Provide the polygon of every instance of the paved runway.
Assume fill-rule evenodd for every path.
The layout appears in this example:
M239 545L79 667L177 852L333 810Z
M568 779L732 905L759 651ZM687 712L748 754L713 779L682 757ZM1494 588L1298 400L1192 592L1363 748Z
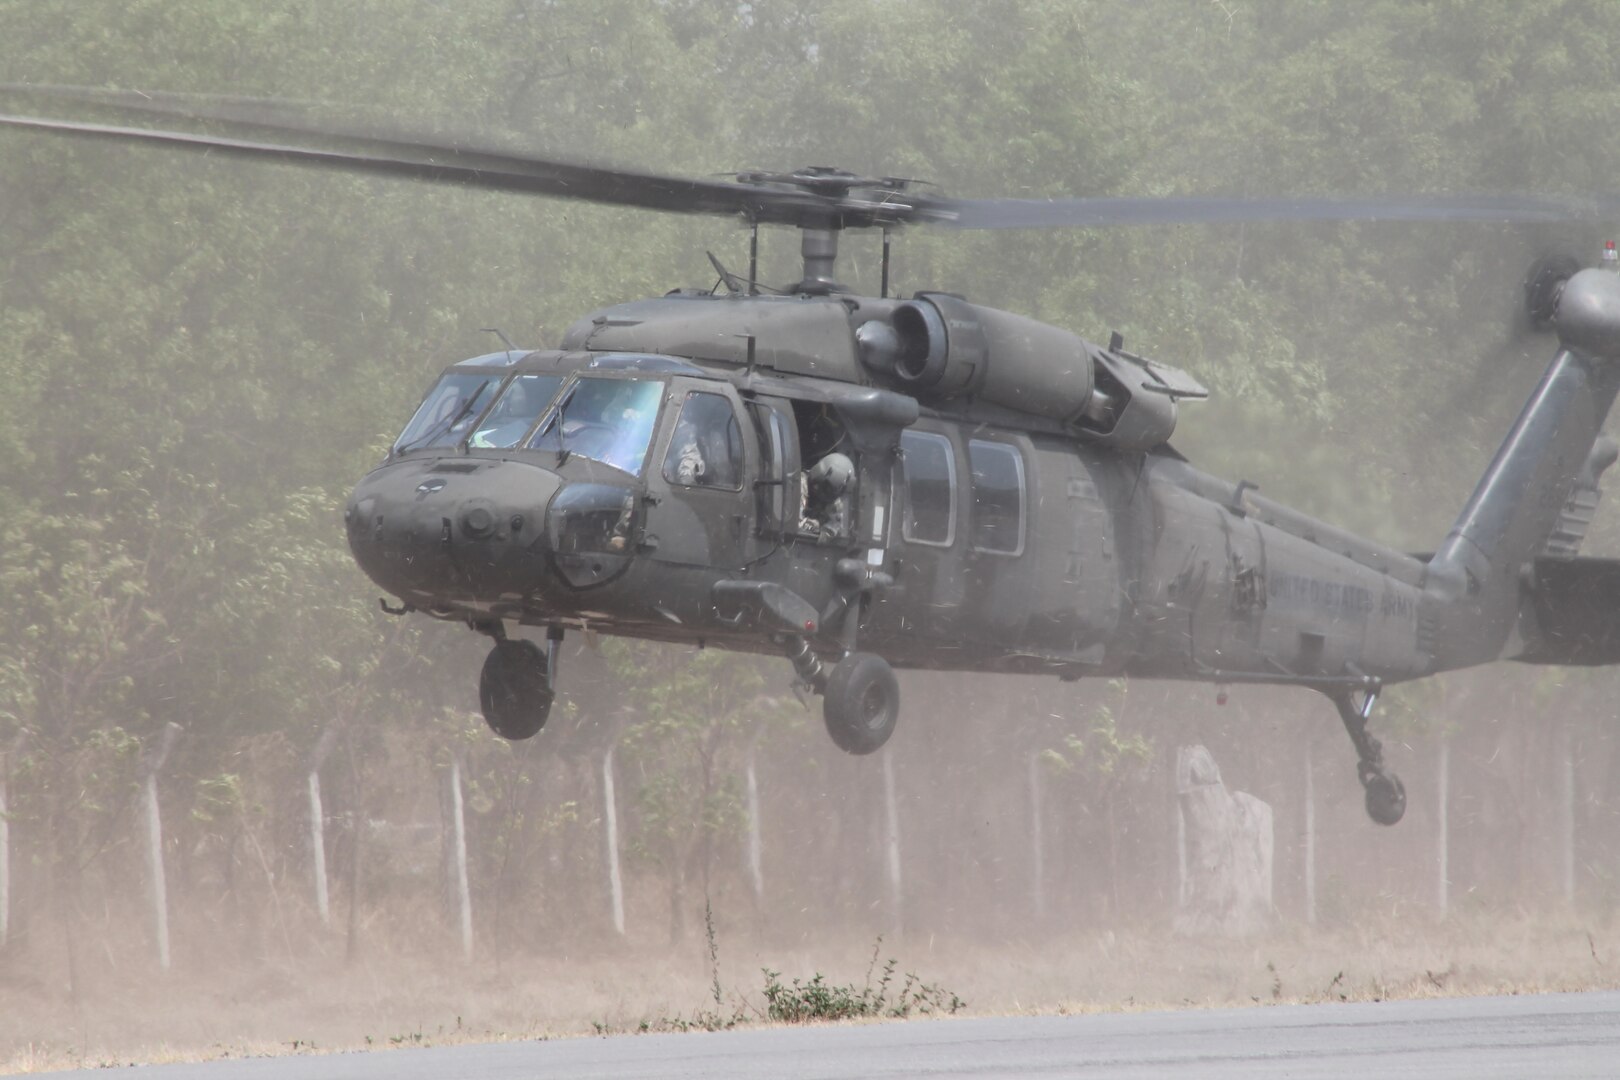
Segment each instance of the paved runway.
M160 1066L140 1069L140 1080L421 1080L562 1077L588 1079L745 1077L772 1080L867 1077L1174 1077L1178 1080L1335 1077L1420 1078L1620 1078L1620 992L1055 1017L958 1019L863 1025L759 1029L710 1034L619 1036ZM56 1075L106 1077L100 1070Z

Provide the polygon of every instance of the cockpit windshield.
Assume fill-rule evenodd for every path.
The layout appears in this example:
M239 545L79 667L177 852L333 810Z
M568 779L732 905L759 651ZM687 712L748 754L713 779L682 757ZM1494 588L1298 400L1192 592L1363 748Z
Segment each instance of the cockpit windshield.
M459 442L482 411L494 389L505 374L501 372L463 372L450 372L432 389L395 444L393 450L396 454L424 448L450 446Z
M635 476L640 477L656 422L665 384L658 380L592 377L581 377L567 389L527 445L532 448L556 451L560 454L588 457Z
M507 386L467 441L470 448L507 448L516 446L552 399L563 380L559 374L518 374Z

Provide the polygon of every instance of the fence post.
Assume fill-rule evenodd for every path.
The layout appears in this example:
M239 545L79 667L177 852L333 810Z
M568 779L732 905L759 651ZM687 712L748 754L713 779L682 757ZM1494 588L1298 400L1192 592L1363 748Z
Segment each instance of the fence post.
M446 778L445 812L447 817L448 849L447 871L449 878L448 884L454 910L455 923L464 960L471 960L473 952L473 938L462 776L462 756L459 749L452 752Z
M892 748L881 751L885 806L885 834L887 893L892 938L897 941L903 936L902 897L901 840Z
M320 785L319 771L329 754L336 737L338 724L334 721L327 724L318 739L308 761L306 783L308 807L309 843L316 907L323 927L329 927L331 921L324 835L325 820Z
M1304 863L1305 917L1307 925L1316 925L1318 917L1316 857L1317 828L1316 817L1316 799L1314 785L1314 756L1312 740L1307 736L1304 760Z
M1041 754L1037 752L1030 754L1028 772L1031 824L1030 834L1032 865L1032 877L1031 881L1033 912L1037 922L1044 921L1046 914L1046 898L1043 823L1043 794L1040 772Z
M622 937L625 932L625 920L616 809L616 799L613 764L614 748L610 746L603 758L602 769L606 858L608 871L611 915L615 931Z
M1437 858L1436 905L1440 915L1446 915L1449 905L1449 739L1443 736L1438 747L1437 774Z
M746 762L746 788L748 823L748 835L747 854L749 877L756 908L762 907L764 902L764 887L762 867L762 844L759 797L756 764L756 747L751 743Z
M1576 783L1574 742L1569 723L1565 721L1559 724L1558 735L1559 767L1561 775L1561 812L1560 819L1562 866L1562 894L1566 904L1574 904L1576 887Z
M23 751L27 738L27 730L19 730L5 753L0 756L0 948L9 941L12 886L10 855L8 785L11 766Z
M147 848L147 858L155 944L161 969L167 971L171 965L166 889L162 851L162 831L156 779L166 761L181 730L178 724L170 722L163 729L157 746L142 762Z

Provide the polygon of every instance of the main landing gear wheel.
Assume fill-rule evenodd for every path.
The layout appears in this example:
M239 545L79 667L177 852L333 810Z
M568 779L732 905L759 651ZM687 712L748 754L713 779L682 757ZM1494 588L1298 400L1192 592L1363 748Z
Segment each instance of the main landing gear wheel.
M531 738L543 728L548 718L554 695L548 675L547 657L536 644L527 640L508 639L496 642L484 664L480 680L480 701L486 723L498 735L513 742Z
M1391 827L1402 819L1406 805L1406 797L1403 784L1395 774L1382 770L1370 770L1363 768L1359 770L1365 791L1365 804L1368 815L1376 823Z
M882 747L892 734L898 718L899 706L899 690L896 678L889 664L880 657L870 653L854 652L833 667L824 690L824 719L829 735L839 748L853 755L870 754Z

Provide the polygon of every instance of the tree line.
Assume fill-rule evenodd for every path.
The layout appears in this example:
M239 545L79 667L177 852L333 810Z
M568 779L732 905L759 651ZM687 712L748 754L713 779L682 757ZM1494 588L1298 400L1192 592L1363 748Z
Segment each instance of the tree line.
M252 818L331 724L346 731L333 798L387 801L393 756L475 745L474 798L517 800L533 760L467 731L480 644L456 628L386 620L346 554L338 515L348 487L380 454L437 368L491 347L481 328L497 324L522 344L553 344L569 321L603 303L708 281L707 249L740 263L747 235L734 224L413 185L0 132L0 467L0 746L11 746L8 816L36 862L30 887L71 899L120 844L138 761L171 722L186 729L164 773L183 820L218 823L238 861L255 859ZM78 5L71 15L0 1L0 80L293 98L316 116L461 134L470 139L687 175L826 162L877 175L913 175L965 196L1605 191L1620 161L1606 124L1616 112L1620 8L1588 0L1334 4L1289 2L837 0L794 8L673 1L476 0L451 7L224 0ZM1386 541L1421 549L1440 536L1552 349L1517 332L1515 285L1531 257L1558 245L1594 258L1603 237L1583 229L1375 224L1236 225L978 235L920 228L899 238L899 288L945 288L1099 337L1116 328L1133 348L1188 368L1217 390L1217 403L1185 414L1177 445L1210 471L1259 480L1271 494ZM601 750L620 735L631 844L668 880L675 923L742 819L744 749L791 736L782 668L614 646L576 680L558 725ZM1117 688L1096 687L1014 719L1055 777L1081 760L1069 738L1109 750L1121 772L1089 764L1083 804L1121 838L1133 790L1118 779L1162 751L1179 721L1116 703ZM1006 737L975 708L929 715L930 740L956 754ZM849 283L876 288L876 240L845 243ZM793 238L768 238L767 279L795 277ZM1440 729L1430 690L1411 691L1411 730ZM519 830L493 843L510 882L522 882ZM566 834L568 796L522 812ZM1588 545L1612 548L1617 528L1603 524ZM935 763L955 775L965 767L942 749Z

